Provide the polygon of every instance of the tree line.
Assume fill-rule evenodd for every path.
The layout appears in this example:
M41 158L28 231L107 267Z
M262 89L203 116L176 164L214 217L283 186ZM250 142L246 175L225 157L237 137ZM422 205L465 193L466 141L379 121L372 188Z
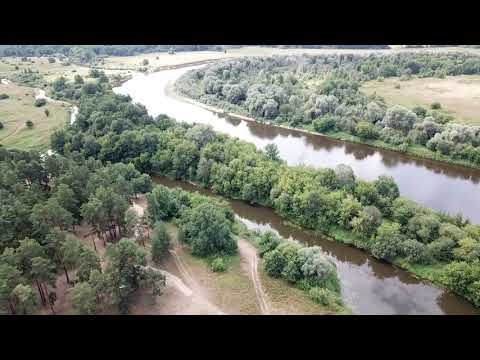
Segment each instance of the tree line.
M279 157L274 144L266 151L257 150L253 145L214 131L207 125L179 123L165 116L150 117L143 106L131 103L129 97L114 95L110 90L95 95L83 94L79 102L80 108L78 119L72 126L55 132L52 137L52 148L59 153L97 159L104 163L122 162L133 165L140 172L165 175L173 179L193 181L221 195L271 207L286 219L301 225L330 235L338 240L364 249L377 258L396 263L415 271L419 265L432 270L429 274L431 280L443 284L480 306L480 227L469 223L461 215L453 216L436 212L399 196L398 186L391 177L383 176L370 183L357 178L349 166L340 165L333 169L317 169L301 166L287 166Z
M253 58L246 58L218 63L186 73L176 83L177 90L182 94L208 104L220 107L226 110L251 116L260 121L266 121L333 135L347 134L355 136L358 141L402 151L408 151L422 156L476 166L480 166L480 127L452 123L453 118L440 110L441 104L432 104L432 108L417 107L409 109L399 105L387 106L384 99L375 94L368 96L361 91L362 83L369 80L381 81L385 78L398 77L405 81L414 77L438 77L480 74L480 57L462 53L433 54L429 53L401 53L392 55L322 55L280 56Z

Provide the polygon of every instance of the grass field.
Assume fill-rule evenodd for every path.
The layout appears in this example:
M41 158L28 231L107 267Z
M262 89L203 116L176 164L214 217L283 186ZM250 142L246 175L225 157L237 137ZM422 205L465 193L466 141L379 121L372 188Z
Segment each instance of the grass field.
M68 121L69 115L69 110L67 104L48 103L42 107L34 107L35 95L34 89L13 84L5 85L0 83L0 94L6 93L10 97L7 99L0 100L0 120L3 124L4 128L0 130L0 144L9 148L46 150L49 145L50 135L55 128L63 126ZM28 129L25 124L26 120L31 120L34 124L33 129ZM48 109L50 113L48 118L45 113L45 109Z
M21 61L21 58L17 57L8 57L0 60L0 78L10 78L15 74L27 69L37 72L44 77L45 82L50 82L62 76L72 81L76 74L86 77L90 71L90 67L72 64L64 66L58 60L54 63L49 63L48 58L44 57L30 57L28 61ZM105 70L106 75L112 75L117 74L126 75L128 71L109 70Z
M389 105L399 104L409 108L420 105L428 109L433 102L439 102L442 106L442 110L446 113L454 116L456 122L474 125L480 125L480 76L476 75L466 75L462 76L448 77L444 79L429 78L401 81L397 78L392 78L386 79L382 82L374 81L367 82L362 88L365 93L370 94L375 93L385 98ZM399 89L395 88L397 84L401 85Z

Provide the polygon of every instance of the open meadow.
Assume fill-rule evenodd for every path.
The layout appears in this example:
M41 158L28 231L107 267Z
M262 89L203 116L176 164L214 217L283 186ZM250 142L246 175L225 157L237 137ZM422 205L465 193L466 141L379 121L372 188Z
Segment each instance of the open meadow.
M31 88L12 84L0 84L0 94L7 94L8 98L0 100L0 121L3 125L3 129L0 129L0 144L7 147L28 150L33 149L40 150L44 150L49 147L50 135L55 128L63 126L67 121L69 117L69 109L67 105L62 103L48 103L44 106L38 107L34 106L35 98L35 90ZM33 121L33 127L29 128L25 125L28 120ZM48 116L45 114L48 109Z
M390 78L380 82L375 80L366 83L362 88L365 93L370 94L375 93L385 98L389 105L399 104L409 108L417 106L422 106L428 109L432 103L437 102L441 103L442 111L454 117L454 121L472 125L480 125L480 76L476 75L463 75L461 76L449 76L444 79L433 78L413 79L405 81L400 81L399 78Z

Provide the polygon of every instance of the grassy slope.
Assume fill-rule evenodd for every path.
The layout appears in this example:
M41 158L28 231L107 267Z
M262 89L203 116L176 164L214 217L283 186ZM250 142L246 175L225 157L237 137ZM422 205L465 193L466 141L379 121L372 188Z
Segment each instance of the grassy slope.
M34 106L35 97L34 90L28 87L19 86L12 84L6 85L0 84L0 93L5 93L10 96L8 99L0 100L0 121L4 124L4 129L0 130L0 143L5 146L10 148L46 150L49 146L49 137L55 128L64 126L69 117L69 111L67 105L48 103L44 106L39 108ZM25 121L30 120L35 124L31 130L25 127ZM47 118L44 112L45 108L49 110L50 114Z

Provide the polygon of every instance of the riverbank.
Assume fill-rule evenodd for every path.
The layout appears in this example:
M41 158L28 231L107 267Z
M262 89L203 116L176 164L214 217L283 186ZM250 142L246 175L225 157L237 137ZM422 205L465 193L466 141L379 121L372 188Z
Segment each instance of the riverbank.
M475 306L471 300L465 297L465 295L454 291L446 287L441 280L441 275L444 269L447 264L438 262L428 265L411 264L403 258L398 257L392 260L394 261L376 260L382 263L388 264L388 266L405 271L412 275L416 279L426 281L445 292L449 292L455 294L464 299L473 306ZM361 251L372 257L371 253L361 246L360 238L350 231L342 228L333 228L328 232L322 232L314 229L310 229L303 226L291 219L284 218L277 213L274 208L262 205L254 204L258 212L262 209L267 209L273 212L281 219L285 225L296 228L303 231L305 230L312 231L320 237L333 243L341 244ZM185 181L184 183L189 184L193 189L187 189L182 186L182 189L190 191L199 191L203 194L212 195L222 198L227 197L214 193L211 189L202 187L201 185L192 181ZM237 202L248 204L241 199L235 198L227 198ZM168 183L160 182L160 183L170 187L174 183L171 179ZM177 181L175 183L183 183Z
M477 170L480 170L480 165L476 165L466 161L454 159L438 153L433 152L425 147L409 145L406 149L378 140L371 141L362 139L359 137L343 132L335 132L321 133L311 130L303 128L297 128L275 123L258 121L254 118L241 114L229 112L224 109L209 105L187 97L183 94L179 93L176 88L175 83L169 83L166 90L166 94L180 101L183 101L223 116L227 116L234 119L257 123L291 131L332 139L354 144L360 144L374 149L377 148L407 155L413 158L446 163L450 165L465 167Z

